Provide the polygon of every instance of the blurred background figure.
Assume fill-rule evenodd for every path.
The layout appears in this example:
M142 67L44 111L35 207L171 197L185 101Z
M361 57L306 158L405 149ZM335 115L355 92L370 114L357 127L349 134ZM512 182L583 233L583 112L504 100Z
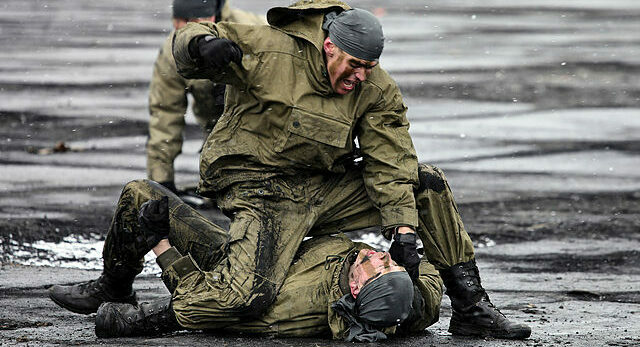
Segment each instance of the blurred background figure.
M177 72L171 49L173 33L190 22L209 21L213 22L226 21L248 24L267 24L263 18L248 12L231 8L228 1L222 0L174 0L172 20L174 29L163 43L154 65L149 94L149 109L150 115L148 140L146 145L147 159L147 175L149 179L156 181L182 197L188 204L201 205L192 188L178 192L175 184L174 169L174 161L181 152L183 143L183 132L185 128L185 115L188 105L188 93L193 96L192 110L206 137L215 125L223 110L225 86L205 79L189 80L182 78Z

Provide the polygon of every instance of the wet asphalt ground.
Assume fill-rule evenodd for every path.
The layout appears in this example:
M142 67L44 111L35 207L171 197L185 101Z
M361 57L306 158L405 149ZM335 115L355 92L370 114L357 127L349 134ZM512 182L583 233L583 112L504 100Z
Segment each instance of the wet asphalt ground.
M504 0L470 1L403 1L401 5L379 0L350 2L380 15L387 41L381 63L398 82L406 98L415 146L421 160L445 169L468 230L477 245L477 255L485 288L504 313L533 327L532 337L524 342L454 338L446 332L451 309L445 298L440 321L419 336L389 340L385 345L429 346L447 343L456 346L636 346L640 344L640 122L640 5L633 0L551 1L516 2ZM120 190L127 181L145 176L144 146L147 122L146 92L156 51L170 30L170 2L157 0L96 2L76 0L40 1L5 0L0 5L0 305L0 344L5 345L257 345L348 345L324 338L289 339L183 332L160 338L100 340L93 334L93 318L62 311L46 297L46 287L56 283L72 283L97 277L97 271L79 269L91 259L64 256L51 266L40 266L56 256L56 250L45 251L35 246L39 242L57 243L70 236L99 241L104 235ZM184 152L176 161L179 187L196 184L201 133L189 115ZM142 276L135 286L143 300L167 294L157 276ZM288 1L236 1L237 7L263 13L270 5L288 5ZM57 154L53 148L62 141L67 149Z

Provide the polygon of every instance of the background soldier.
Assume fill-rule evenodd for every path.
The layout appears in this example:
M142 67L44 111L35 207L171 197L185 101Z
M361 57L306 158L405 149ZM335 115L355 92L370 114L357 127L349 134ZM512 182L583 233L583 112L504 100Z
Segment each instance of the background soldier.
M184 117L188 104L187 94L191 94L193 98L192 110L206 137L217 121L224 108L224 84L216 84L207 79L185 79L177 73L171 50L173 30L163 44L154 65L149 94L149 109L151 118L149 124L149 138L147 144L147 174L149 179L159 182L176 193L174 169L174 160L181 153L185 123ZM188 22L217 21L228 21L249 24L265 24L264 19L250 13L236 9L231 9L225 0L173 0L173 29L183 28Z

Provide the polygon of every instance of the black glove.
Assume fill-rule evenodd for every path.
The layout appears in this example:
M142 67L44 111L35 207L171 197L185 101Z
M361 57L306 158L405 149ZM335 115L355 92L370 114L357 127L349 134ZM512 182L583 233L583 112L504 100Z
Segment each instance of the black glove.
M416 280L419 275L419 270L420 258L417 253L416 238L417 237L415 233L408 233L404 234L396 233L393 238L394 240L391 245L389 251L392 259L397 263L406 269L412 280Z
M168 181L164 182L157 182L161 185L168 189L173 193L176 194L178 193L177 188L175 185L174 181Z
M143 233L146 244L149 250L154 247L163 239L169 238L168 237L170 229L169 219L168 196L164 196L159 200L149 200L142 204L139 210L138 221Z
M197 39L197 51L196 56L202 61L204 66L214 68L219 68L227 66L230 62L234 62L240 66L243 54L243 53L240 47L234 42L227 39L214 37L209 35Z

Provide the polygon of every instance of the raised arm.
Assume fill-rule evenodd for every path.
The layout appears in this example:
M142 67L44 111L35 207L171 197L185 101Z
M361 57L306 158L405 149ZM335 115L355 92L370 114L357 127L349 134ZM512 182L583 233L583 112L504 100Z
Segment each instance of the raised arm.
M256 30L260 30L261 26L244 25L235 23L219 23L204 22L200 23L189 23L184 27L176 32L173 39L173 52L178 73L187 79L209 79L214 82L241 86L246 84L248 71L243 65L243 61L251 60L253 49L251 39Z

